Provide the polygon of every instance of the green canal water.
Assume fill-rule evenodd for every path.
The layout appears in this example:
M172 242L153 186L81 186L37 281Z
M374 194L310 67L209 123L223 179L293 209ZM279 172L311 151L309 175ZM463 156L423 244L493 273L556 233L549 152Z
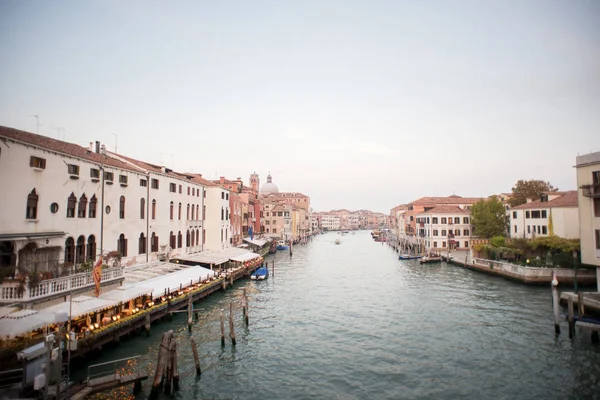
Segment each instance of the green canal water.
M558 338L554 336L550 289L530 287L445 264L422 266L412 261L399 261L395 252L386 245L374 242L367 231L342 236L332 233L318 236L308 245L295 247L293 257L286 251L275 255L275 275L262 282L239 280L232 289L195 303L203 311L191 334L187 332L187 314L177 314L172 321L153 325L149 338L144 334L128 339L75 367L75 375L84 375L87 365L141 354L141 365L150 368L150 378L137 398L144 399L149 395L161 334L172 328L177 338L181 387L174 397L180 399L568 399L587 399L600 397L600 346L591 345L589 334L580 334L572 342L565 331ZM220 344L219 311L236 301L236 347ZM241 288L247 288L250 305L250 325L244 327L240 306ZM192 335L198 344L203 374L197 378L189 342ZM131 386L98 395L94 399L131 398ZM334 245L337 238L341 238L341 245Z

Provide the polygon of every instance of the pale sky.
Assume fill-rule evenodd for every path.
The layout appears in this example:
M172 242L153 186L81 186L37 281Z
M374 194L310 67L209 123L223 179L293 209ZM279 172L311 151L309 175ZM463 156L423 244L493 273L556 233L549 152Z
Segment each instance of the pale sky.
M0 0L0 125L36 132L35 113L40 117L40 134L57 138L55 127L65 127L65 140L85 145L98 139L113 150L117 133L119 153L179 170L202 173L206 177L247 178L255 170L264 182L269 171L281 191L298 191L310 196L316 212L333 208L364 209L388 213L391 207L424 196L480 196L509 191L517 179L544 179L563 189L576 189L574 165L577 154L600 150L600 0L348 1L309 0L269 1L68 1Z

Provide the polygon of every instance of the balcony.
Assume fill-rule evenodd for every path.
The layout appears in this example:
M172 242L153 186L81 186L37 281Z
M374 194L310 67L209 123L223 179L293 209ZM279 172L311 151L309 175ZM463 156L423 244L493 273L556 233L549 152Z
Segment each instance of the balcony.
M587 185L583 185L579 188L583 190L582 191L583 196L590 198L600 198L600 184L589 184Z

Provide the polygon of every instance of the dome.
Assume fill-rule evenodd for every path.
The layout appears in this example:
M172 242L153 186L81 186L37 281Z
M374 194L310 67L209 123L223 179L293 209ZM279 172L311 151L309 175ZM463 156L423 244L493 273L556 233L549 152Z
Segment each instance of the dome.
M270 174L267 177L267 182L261 186L260 190L260 194L264 194L277 193L279 192L277 185L276 185L272 182L272 178Z

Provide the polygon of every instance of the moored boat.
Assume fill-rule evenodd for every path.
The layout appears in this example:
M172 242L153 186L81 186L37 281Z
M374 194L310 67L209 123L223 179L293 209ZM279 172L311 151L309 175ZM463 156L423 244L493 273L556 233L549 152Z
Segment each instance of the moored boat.
M438 256L426 256L422 258L421 257L420 262L421 264L430 263L437 263L442 261L442 258Z
M336 239L335 242L336 245L339 245L341 243L340 239Z
M280 240L277 244L277 250L287 250L289 248L286 244L284 240Z
M260 267L250 276L251 280L265 280L269 275L269 271L267 266L264 265Z
M400 260L406 260L419 259L423 257L419 255L417 255L401 254L399 257Z

